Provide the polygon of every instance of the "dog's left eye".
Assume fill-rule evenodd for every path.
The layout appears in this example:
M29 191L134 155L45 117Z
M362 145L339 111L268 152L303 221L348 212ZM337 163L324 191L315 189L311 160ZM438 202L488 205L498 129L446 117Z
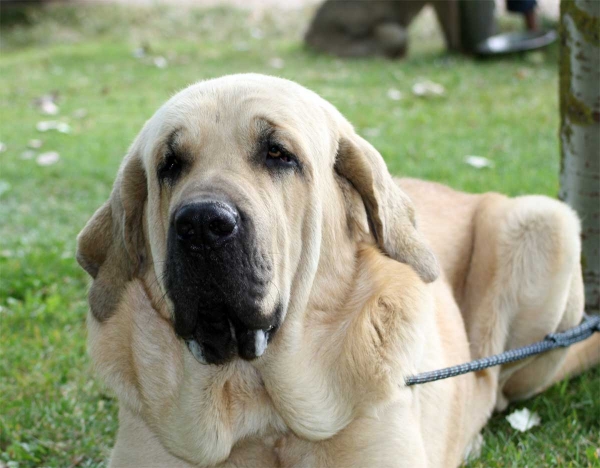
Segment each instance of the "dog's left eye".
M271 144L268 148L266 158L266 162L268 167L290 167L288 168L296 167L298 164L296 157L290 153L281 146L276 144Z

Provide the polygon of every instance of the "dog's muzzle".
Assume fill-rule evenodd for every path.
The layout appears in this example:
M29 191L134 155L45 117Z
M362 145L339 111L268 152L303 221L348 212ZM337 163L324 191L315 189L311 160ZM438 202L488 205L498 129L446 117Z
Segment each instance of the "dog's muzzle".
M167 259L165 282L167 293L174 307L174 324L176 333L186 341L189 350L198 361L204 364L223 364L236 357L249 360L262 356L267 348L269 341L278 328L282 310L281 302L271 300L274 295L271 290L272 265L257 246L251 221L232 204L222 199L217 199L185 204L173 214L168 236Z

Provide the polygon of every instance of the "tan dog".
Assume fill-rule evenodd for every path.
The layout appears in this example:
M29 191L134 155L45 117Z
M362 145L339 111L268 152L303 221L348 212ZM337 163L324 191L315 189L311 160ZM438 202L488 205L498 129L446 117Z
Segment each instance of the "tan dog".
M90 292L89 345L97 370L120 400L120 427L110 466L431 466L458 466L495 408L503 408L508 400L528 397L546 387L556 373L591 365L598 357L598 340L572 349L568 367L561 368L566 352L561 350L520 363L414 387L403 385L407 375L448 366L525 344L579 323L582 314L583 294L579 260L579 223L573 212L562 203L543 197L507 198L498 194L466 195L436 184L413 180L393 181L377 151L359 136L333 106L301 86L285 80L257 75L234 75L193 85L172 98L146 123L122 165L110 200L99 209L79 236L78 260L94 279ZM415 210L405 191L415 203L420 229L415 229Z

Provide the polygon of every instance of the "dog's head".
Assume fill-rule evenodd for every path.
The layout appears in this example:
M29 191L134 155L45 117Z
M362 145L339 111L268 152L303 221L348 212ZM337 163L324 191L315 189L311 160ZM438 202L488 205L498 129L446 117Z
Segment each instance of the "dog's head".
M79 236L77 260L93 279L89 299L92 313L100 322L112 314L126 282L153 269L172 316L175 332L188 343L191 352L202 362L220 364L238 356L247 360L261 356L293 305L301 309L314 289L317 270L323 268L325 250L329 264L335 261L336 242L346 239L370 238L389 256L412 266L425 282L437 278L437 262L417 231L411 202L392 179L380 154L357 134L333 106L306 89L290 81L258 75L235 75L196 84L174 96L148 121L132 145L120 169L110 198L94 215Z

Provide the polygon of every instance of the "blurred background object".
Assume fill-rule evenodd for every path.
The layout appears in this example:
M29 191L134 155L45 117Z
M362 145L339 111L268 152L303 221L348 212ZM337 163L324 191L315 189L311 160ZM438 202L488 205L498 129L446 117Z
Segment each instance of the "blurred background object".
M457 0L446 0L431 2L419 0L396 1L390 0L373 0L369 1L355 0L327 0L318 8L305 36L306 43L317 50L339 56L346 57L383 56L390 58L400 58L406 54L408 45L408 27L425 5L431 3L444 32L447 47L452 50L460 49L460 30L459 5Z
M507 10L514 13L519 13L523 15L525 22L526 29L530 31L536 31L538 28L538 23L536 11L537 4L537 0L506 0Z
M428 5L434 9L439 24L443 32L447 50L468 53L477 52L485 40L492 37L497 29L496 0L488 0L326 0L318 9L306 33L305 40L308 45L320 51L343 57L383 56L390 58L400 58L406 55L408 48L408 28L415 17ZM552 41L532 42L527 39L539 37L533 33L538 30L537 9L537 0L506 0L506 7L508 11L522 15L524 19L524 25L529 34L514 35L500 47L493 47L486 49L486 53L521 51L544 46Z

